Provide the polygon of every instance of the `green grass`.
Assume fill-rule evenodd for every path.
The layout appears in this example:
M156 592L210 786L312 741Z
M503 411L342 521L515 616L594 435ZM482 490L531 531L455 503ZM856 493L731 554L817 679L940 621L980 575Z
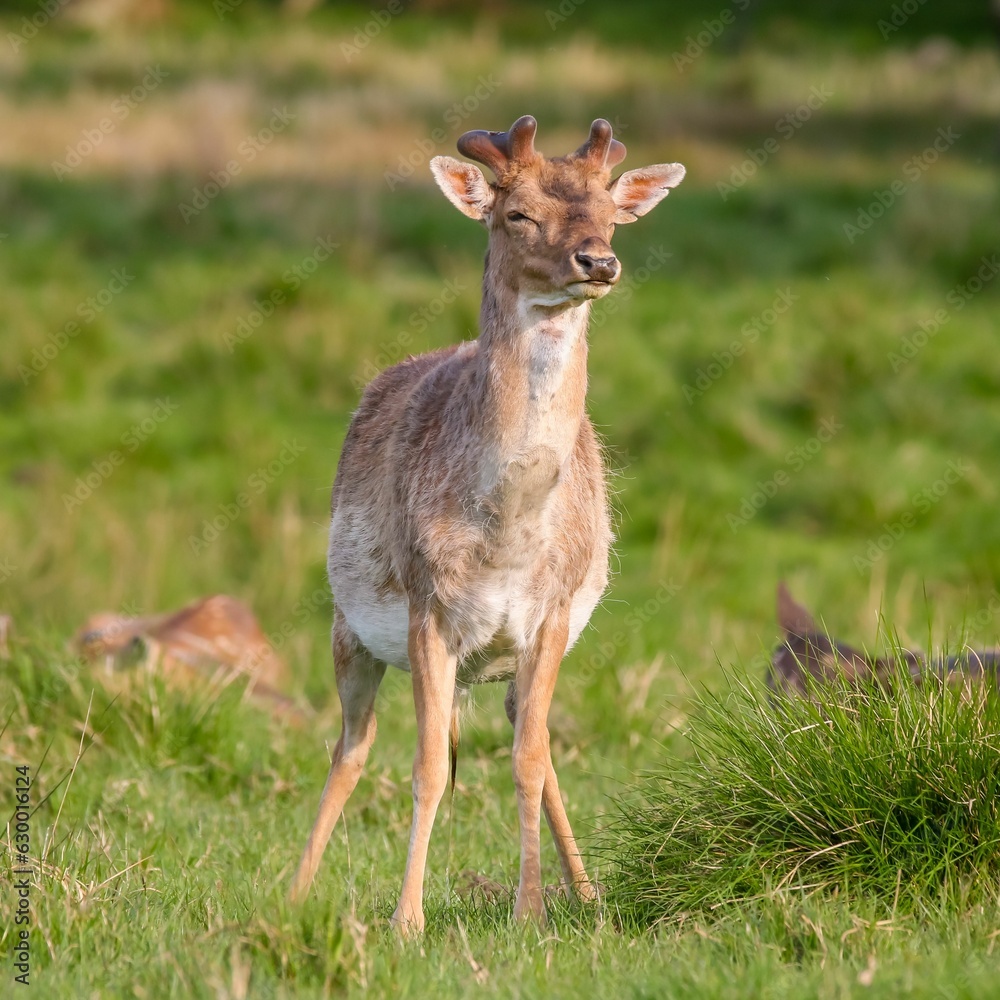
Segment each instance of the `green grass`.
M900 883L897 844L870 869L817 871L836 891L777 890L793 856L820 846L784 820L800 803L786 786L774 803L726 794L749 773L762 782L793 717L775 716L730 689L757 689L774 635L773 592L780 577L846 641L873 644L879 611L907 646L997 642L1000 539L995 475L998 276L968 298L960 291L999 247L995 127L1000 61L970 26L979 14L926 7L883 46L868 7L804 16L777 4L680 74L671 56L706 14L586 4L553 32L540 5L512 4L486 17L412 9L349 62L342 51L369 8L334 7L302 22L248 4L221 21L203 4L157 26L99 31L58 22L0 61L0 107L5 133L0 170L0 609L16 620L14 658L0 665L0 815L7 816L17 764L35 774L32 837L47 861L34 889L33 986L38 996L289 996L427 994L842 997L862 988L882 996L991 996L997 976L995 859L985 854L944 892L929 875ZM555 903L548 931L513 927L509 898L490 903L466 893L470 871L511 888L517 880L516 818L503 690L483 690L464 733L455 801L443 804L430 853L424 942L401 946L386 930L404 865L414 728L408 679L393 671L379 696L380 735L306 906L293 911L282 900L315 811L337 727L323 563L330 482L360 382L385 363L475 334L484 236L433 189L425 163L392 191L383 177L439 127L443 154L465 127L501 128L528 110L540 118L539 146L552 154L576 146L597 114L619 121L631 165L680 159L689 176L659 209L615 237L628 276L648 274L598 307L592 332L589 408L608 445L619 537L612 590L563 667L550 721L556 766L590 869L616 896L592 911ZM64 642L85 617L102 608L154 612L218 590L249 600L293 667L295 691L319 709L308 730L265 718L234 691L185 697L143 677L123 688L71 659ZM835 831L889 764L864 748L901 752L900 734L928 732L917 701L862 708L867 727L812 728L784 748L809 759L810 801ZM617 801L639 822L698 804L706 827L668 841L650 909L630 914L614 878L636 847ZM920 772L939 789L963 788L987 761L988 739L961 751L990 720L940 705L941 742L926 737ZM60 181L51 167L152 64L170 75L79 169ZM298 117L188 224L178 208L286 103ZM842 229L948 126L962 136L853 244ZM717 186L822 84L834 94L737 192L723 199ZM942 307L949 320L910 361L895 370L890 356ZM443 117L486 73L502 84L462 122ZM0 952L8 974L14 899L0 890ZM241 325L276 291L284 301L248 338L232 343ZM340 244L306 281L293 280L323 237ZM81 328L36 374L32 359L81 319ZM85 309L119 270L130 277L99 313ZM725 862L706 874L690 863L705 843ZM546 878L556 881L556 854L543 837ZM234 518L224 513L242 490L253 500ZM770 322L768 310L784 293L793 304ZM927 40L954 25L956 46Z
M1000 763L1000 701L995 690L977 691L975 697L930 681L915 690L906 671L894 679L895 696L878 689L813 689L812 698L771 702L742 687L704 702L690 734L694 755L679 765L673 756L658 763L620 803L617 821L607 830L607 855L616 865L608 901L624 924L644 926L710 915L787 897L816 903L834 896L851 906L862 902L882 912L884 920L907 920L985 910L996 918L1000 901L1000 822L997 812L997 776Z

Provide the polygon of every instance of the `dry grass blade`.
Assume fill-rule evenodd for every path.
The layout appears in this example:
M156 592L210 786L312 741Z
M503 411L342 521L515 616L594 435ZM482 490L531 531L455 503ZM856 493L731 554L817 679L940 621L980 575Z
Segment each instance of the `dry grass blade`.
M48 856L48 852L55 839L63 809L71 787L78 766L86 750L84 744L87 736L94 695L92 690L86 714L81 730L80 740L74 760L70 770L68 778L51 830L47 832L45 842L41 856L41 862L45 862Z

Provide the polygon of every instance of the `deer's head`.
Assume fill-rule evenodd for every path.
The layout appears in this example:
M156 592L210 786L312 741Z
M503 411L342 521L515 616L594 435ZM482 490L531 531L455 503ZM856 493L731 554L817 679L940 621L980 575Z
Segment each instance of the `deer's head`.
M599 298L608 292L620 279L621 267L610 243L616 225L629 223L650 211L685 177L682 164L661 164L628 171L612 181L611 171L626 155L624 144L612 138L612 127L604 118L593 121L589 138L574 154L549 160L533 149L537 123L531 116L522 116L505 132L468 131L458 139L459 152L491 168L497 180L489 182L477 166L443 155L431 160L431 170L444 193L462 213L485 224L489 231L488 270L524 302L536 306L558 306Z

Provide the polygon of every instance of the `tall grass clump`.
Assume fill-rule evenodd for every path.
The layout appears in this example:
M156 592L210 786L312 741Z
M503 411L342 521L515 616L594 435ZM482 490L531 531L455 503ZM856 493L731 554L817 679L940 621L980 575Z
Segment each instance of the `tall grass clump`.
M960 690L933 679L918 688L901 676L891 695L879 689L816 688L811 698L770 703L736 684L727 696L702 696L690 732L693 754L684 760L668 757L641 778L637 787L619 799L606 847L613 872L608 899L625 924L643 927L786 894L828 894L882 904L893 914L962 909L996 900L1000 891L1000 818L996 799L1000 782L1000 693L992 685Z

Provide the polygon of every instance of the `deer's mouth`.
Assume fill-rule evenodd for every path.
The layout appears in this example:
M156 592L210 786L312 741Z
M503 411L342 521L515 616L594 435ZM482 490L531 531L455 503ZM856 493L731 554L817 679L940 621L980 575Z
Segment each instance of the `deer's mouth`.
M617 282L617 277L614 281L595 278L575 281L568 288L584 299L595 299L600 298L607 294L614 286Z

